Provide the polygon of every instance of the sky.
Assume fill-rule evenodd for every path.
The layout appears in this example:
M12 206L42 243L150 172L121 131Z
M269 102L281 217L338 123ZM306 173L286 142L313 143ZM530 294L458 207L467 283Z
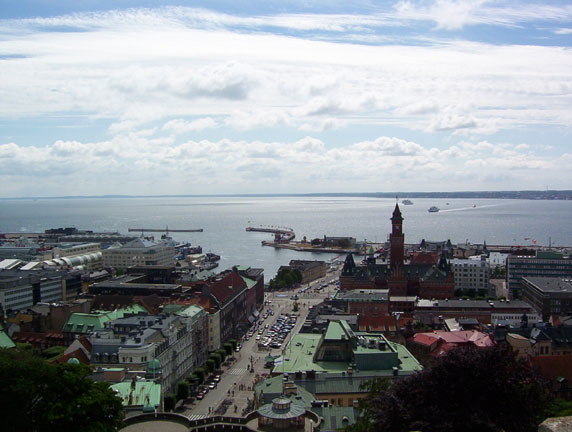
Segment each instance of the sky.
M26 197L124 194L128 195L513 190L572 189L572 5L569 1L455 0L337 1L248 1L24 0L3 0L0 10L0 197Z

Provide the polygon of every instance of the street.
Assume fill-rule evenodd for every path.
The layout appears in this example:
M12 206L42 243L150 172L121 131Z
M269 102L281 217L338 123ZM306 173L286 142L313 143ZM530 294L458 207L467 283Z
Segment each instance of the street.
M299 291L308 285L293 290L265 293L265 304L260 316L260 328L264 328L267 323L271 328L282 314L297 314L298 318L294 327L280 348L259 348L256 339L257 332L247 341L239 341L243 347L238 353L234 352L234 359L222 366L221 379L216 388L208 392L202 400L197 400L192 404L187 404L183 413L192 420L206 417L210 415L216 415L215 411L225 402L227 409L224 414L230 416L242 416L244 410L248 407L249 401L253 401L255 379L262 379L270 374L270 369L264 368L264 360L267 355L278 356L289 342L292 336L298 333L304 322L308 312L309 307L321 302L327 297L334 293L336 286L331 285L315 293L317 287L334 279L338 280L339 272L328 273L326 277L312 282L306 293L300 294ZM297 313L293 311L294 300L290 299L296 293L300 297L298 303L299 309ZM264 313L270 309L274 311L274 315L270 315L263 320ZM249 365L254 367L254 372L249 372Z

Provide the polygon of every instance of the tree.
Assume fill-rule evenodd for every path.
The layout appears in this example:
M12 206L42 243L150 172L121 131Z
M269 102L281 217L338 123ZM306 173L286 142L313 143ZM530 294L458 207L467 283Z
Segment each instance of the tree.
M175 408L176 404L176 399L174 394L170 393L171 394L166 394L164 397L164 410L167 412L171 411Z
M57 430L112 431L122 428L123 410L122 402L107 383L93 381L87 377L91 374L91 369L85 365L65 364L50 364L26 352L0 349L0 380L2 387L0 394L0 411L3 415L2 431L18 431L27 430L39 432Z
M294 278L296 283L301 283L302 281L302 274L300 270L298 269L294 269L292 272L292 274Z
M232 339L227 342L231 344L233 352L236 348L238 343L236 339Z
M550 402L545 412L545 417L555 417L572 416L572 401L565 400L563 399L557 398Z
M222 349L222 348L216 351L216 352L220 357L222 362L224 362L227 355L227 353L226 349Z
M190 387L188 382L184 380L179 382L178 382L177 386L176 399L179 400L183 400L188 398L190 393Z
M209 359L212 359L215 363L215 369L219 369L221 365L222 361L220 354L217 352L216 352L212 354L211 355Z
M201 367L202 368L197 368L197 369L194 373L197 377L200 385L201 384L205 381L204 380L206 375L206 373L205 369Z
M459 347L436 359L432 366L412 376L395 381L389 389L373 396L365 412L368 423L359 422L364 431L390 430L397 432L420 430L427 432L479 431L530 432L535 431L542 418L548 399L548 392L546 384L525 361L517 358L515 352L503 347L482 348L470 347Z
M231 355L234 349L232 343L228 342L223 345L225 352L227 355Z
M211 358L209 358L206 363L206 370L210 373L214 372L215 368L215 360L214 360Z

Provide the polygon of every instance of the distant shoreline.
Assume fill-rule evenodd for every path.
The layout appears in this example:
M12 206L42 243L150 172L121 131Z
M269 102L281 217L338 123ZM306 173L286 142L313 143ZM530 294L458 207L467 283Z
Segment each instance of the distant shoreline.
M468 191L452 192L392 192L338 193L291 193L269 194L184 194L142 195L92 195L32 197L0 197L1 201L16 200L45 200L68 199L122 199L155 198L232 197L257 197L261 198L266 197L356 197L379 198L397 198L401 199L422 198L439 198L500 199L556 200L572 200L572 190L525 190L521 191L480 191L472 192Z

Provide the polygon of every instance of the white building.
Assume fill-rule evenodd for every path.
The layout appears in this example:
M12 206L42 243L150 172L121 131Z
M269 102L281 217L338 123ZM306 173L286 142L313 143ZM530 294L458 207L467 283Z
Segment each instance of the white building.
M154 242L138 238L124 245L116 244L103 251L103 266L124 270L132 266L170 266L174 265L175 247L159 242Z
M489 292L490 265L485 255L483 255L475 259L453 259L451 263L454 275L455 290L460 290L465 293L469 290L475 290L475 294L488 295Z

